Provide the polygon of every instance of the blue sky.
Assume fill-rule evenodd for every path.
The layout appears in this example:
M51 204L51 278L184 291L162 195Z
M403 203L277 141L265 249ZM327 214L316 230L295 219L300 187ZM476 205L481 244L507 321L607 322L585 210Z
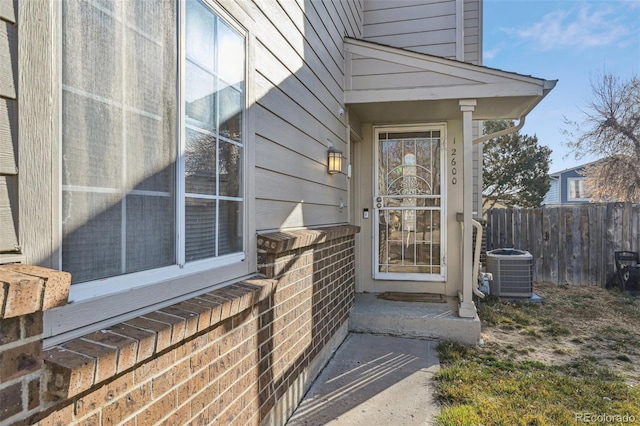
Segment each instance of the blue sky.
M483 65L551 80L559 79L555 88L536 108L527 118L521 133L537 136L540 143L553 149L550 173L575 166L595 159L576 160L566 146L566 137L561 131L567 128L563 117L579 121L590 96L590 82L604 72L611 73L627 80L633 75L640 75L640 0L582 0L562 1L540 0L484 0Z

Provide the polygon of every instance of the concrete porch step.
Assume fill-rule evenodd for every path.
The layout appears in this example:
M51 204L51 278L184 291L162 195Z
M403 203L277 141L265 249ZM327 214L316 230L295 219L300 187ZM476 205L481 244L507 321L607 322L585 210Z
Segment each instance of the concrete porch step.
M480 321L478 317L472 318L460 318L457 313L457 298L447 298L445 303L436 303L391 301L378 298L376 294L366 293L357 293L355 299L355 304L350 313L349 330L353 332L380 334L401 337L423 338L458 341L463 343L476 344L480 342Z

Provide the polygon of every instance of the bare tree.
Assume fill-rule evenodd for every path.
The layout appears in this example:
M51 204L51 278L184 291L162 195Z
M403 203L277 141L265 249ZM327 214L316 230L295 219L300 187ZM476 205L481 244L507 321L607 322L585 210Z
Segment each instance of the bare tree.
M584 173L588 190L593 201L623 201L640 202L640 79L634 75L627 82L611 74L605 73L591 80L591 98L583 112L583 120L578 122L565 119L565 123L573 130L566 130L565 134L569 139L568 146L574 150L575 158L598 157L603 159L586 167Z

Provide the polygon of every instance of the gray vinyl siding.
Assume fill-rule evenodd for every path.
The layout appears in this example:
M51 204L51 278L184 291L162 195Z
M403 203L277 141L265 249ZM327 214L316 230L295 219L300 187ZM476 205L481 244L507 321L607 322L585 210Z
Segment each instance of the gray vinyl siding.
M455 59L456 55L456 0L398 0L394 1L382 0L364 0L364 36L365 40L395 47L404 48L417 52L440 56Z
M482 167L483 163L482 159L483 151L483 143L473 144L472 168L473 166L473 210L475 218L481 218L483 214L482 203L482 189L483 185L482 176ZM481 133L482 122L473 122L473 139L479 137Z
M0 253L14 253L18 251L18 197L17 152L18 125L17 112L17 53L18 47L16 18L13 0L0 0Z
M550 188L546 195L545 195L544 199L542 203L544 205L554 204L559 203L559 183L557 178L552 178L550 182Z
M389 89L413 88L422 86L439 87L444 84L453 85L462 85L472 83L466 79L431 71L427 71L419 68L392 62L386 62L379 60L373 60L353 55L352 71L352 75L357 77L353 79L353 89L364 90L374 89L382 87ZM390 79L390 74L393 74L395 78ZM375 67L371 66L375 63Z
M482 26L481 7L480 0L465 0L464 5L464 61L478 65L482 65Z
M379 92L386 91L386 92L418 89L422 90L433 89L431 96L437 96L436 92L444 87L469 87L470 92L477 84L494 82L496 78L485 73L470 72L462 66L457 74L453 73L447 65L436 61L425 61L421 58L415 57L413 53L409 53L398 58L394 57L384 58L378 57L374 58L355 52L351 54L349 64L351 71L351 76L348 82L350 86L349 90L353 93L360 93L363 97L374 93L378 96ZM406 62L400 65L401 60Z
M477 65L482 65L482 16L480 0L465 0L464 5L464 61ZM483 201L482 197L483 181L482 169L483 165L483 144L475 144L473 151L473 210L477 213L477 217L482 217L483 210L482 205ZM474 139L481 135L482 122L474 122L473 135Z
M16 13L14 5L14 0L0 0L0 19L6 22L15 23L16 21Z
M456 0L364 0L364 40L429 54L456 59ZM481 0L464 0L463 12L464 32L463 43L464 61L480 65L482 61L482 48L481 37L482 31Z
M333 2L279 0L271 2L255 2L253 18L256 22L254 51L255 83L256 104L252 106L255 119L255 161L256 227L258 231L327 225L348 222L348 180L344 174L328 175L326 167L327 150L330 145L342 151L344 156L348 157L346 115L339 114L344 102L344 69L343 36L362 38L362 0ZM346 208L338 207L342 198Z

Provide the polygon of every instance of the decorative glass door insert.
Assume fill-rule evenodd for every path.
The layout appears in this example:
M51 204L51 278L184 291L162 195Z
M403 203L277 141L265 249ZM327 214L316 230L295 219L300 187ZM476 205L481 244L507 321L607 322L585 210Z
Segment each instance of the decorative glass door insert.
M441 147L445 129L442 125L424 128L377 129L376 181L374 199L375 220L374 277L381 279L416 280L442 280L445 274L444 255L444 230L441 226L443 214L443 192Z

